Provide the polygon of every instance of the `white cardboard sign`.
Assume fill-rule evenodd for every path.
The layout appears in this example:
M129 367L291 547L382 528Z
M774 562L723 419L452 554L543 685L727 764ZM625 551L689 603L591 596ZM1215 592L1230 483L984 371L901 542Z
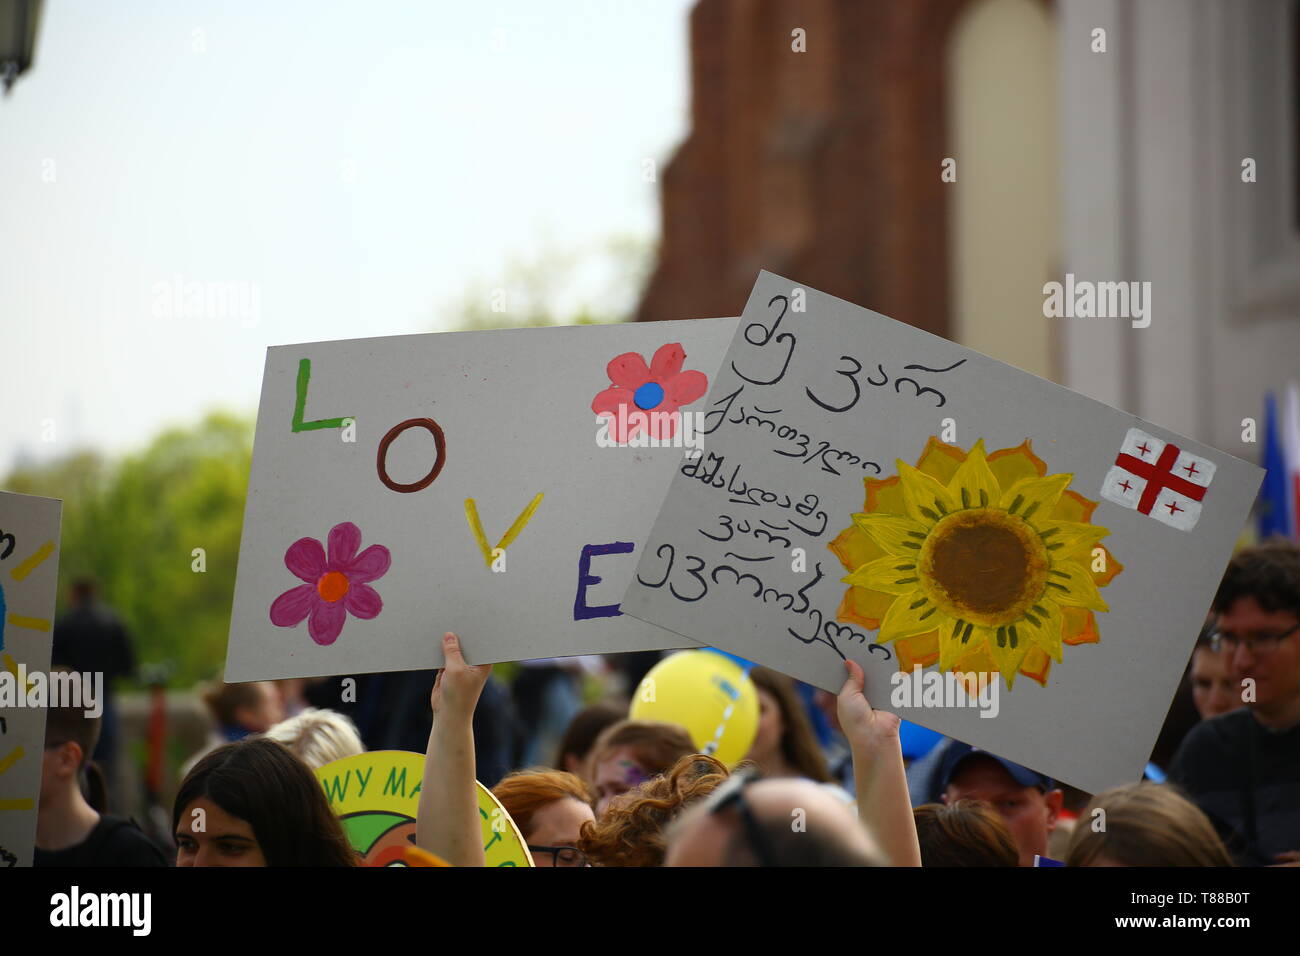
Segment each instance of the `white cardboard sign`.
M225 673L228 681L407 670L441 666L441 633L457 631L473 663L675 647L690 641L620 614L618 604L671 476L698 436L700 404L738 321L734 319L416 335L280 346L267 351Z
M870 703L1093 792L1139 777L1261 480L1261 469L951 342L766 272L760 276L705 404L711 422L701 458L680 463L622 606L625 613L769 666L831 691L842 686L846 656L863 664ZM984 674L982 702L946 674Z
M0 491L0 683L0 830L0 868L32 865L47 713L43 696L34 700L24 685L31 674L45 681L50 668L58 570L61 500Z

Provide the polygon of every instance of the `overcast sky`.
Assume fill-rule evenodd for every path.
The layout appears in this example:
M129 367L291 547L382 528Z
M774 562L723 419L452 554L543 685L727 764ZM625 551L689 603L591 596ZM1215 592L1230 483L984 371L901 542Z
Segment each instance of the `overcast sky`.
M0 474L19 457L45 460L86 444L114 453L141 446L167 424L194 422L209 407L254 411L267 345L438 329L469 286L496 281L511 258L530 259L543 249L592 250L611 236L656 237L658 184L645 181L644 160L666 160L688 127L687 0L588 0L452 3L47 0L34 67L0 103ZM573 298L600 308L596 282Z

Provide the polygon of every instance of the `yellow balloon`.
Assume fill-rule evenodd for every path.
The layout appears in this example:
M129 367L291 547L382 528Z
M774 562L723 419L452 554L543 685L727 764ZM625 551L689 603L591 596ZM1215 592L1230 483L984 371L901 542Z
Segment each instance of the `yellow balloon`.
M672 722L684 727L701 752L711 754L730 767L742 760L750 750L757 730L759 706L756 688L741 666L728 657L707 650L689 650L676 653L661 661L645 676L635 692L629 715L633 719Z

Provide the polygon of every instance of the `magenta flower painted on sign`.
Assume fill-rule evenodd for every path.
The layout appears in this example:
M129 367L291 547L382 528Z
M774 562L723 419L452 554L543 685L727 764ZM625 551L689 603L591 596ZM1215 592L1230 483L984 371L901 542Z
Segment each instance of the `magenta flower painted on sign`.
M311 639L321 645L330 645L339 637L349 613L360 619L373 619L382 611L383 603L379 593L369 584L385 574L390 567L391 555L386 547L375 543L359 553L362 538L359 528L349 521L334 525L328 536L328 552L317 539L305 537L294 542L285 553L285 566L305 583L284 592L270 606L270 620L278 627L296 627L306 618Z

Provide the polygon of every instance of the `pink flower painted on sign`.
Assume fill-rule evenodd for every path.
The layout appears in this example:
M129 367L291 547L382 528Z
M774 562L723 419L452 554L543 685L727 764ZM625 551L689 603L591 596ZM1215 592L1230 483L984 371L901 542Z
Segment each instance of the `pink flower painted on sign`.
M334 525L328 536L328 553L317 539L305 537L293 543L285 553L285 566L296 576L307 583L283 592L270 607L270 620L278 627L295 627L307 618L310 637L319 645L330 645L339 637L349 613L361 619L373 619L381 612L383 603L379 593L368 584L383 576L390 567L391 555L385 546L374 544L357 554L361 541L361 531L349 521Z
M708 388L708 376L697 370L681 370L687 354L679 342L662 345L656 352L649 366L640 354L632 352L621 354L609 362L606 371L613 386L596 395L591 408L599 417L610 417L609 432L614 441L621 444L627 442L644 428L656 440L672 439L680 419L680 407L704 396Z

